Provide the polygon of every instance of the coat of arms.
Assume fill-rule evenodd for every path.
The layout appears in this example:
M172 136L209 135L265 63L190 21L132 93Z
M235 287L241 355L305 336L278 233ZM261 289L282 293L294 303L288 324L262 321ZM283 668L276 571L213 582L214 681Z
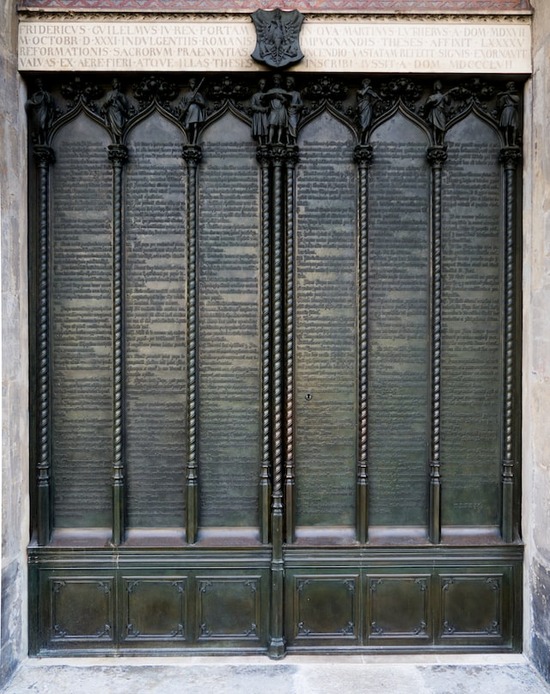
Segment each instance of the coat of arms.
M297 10L283 12L278 8L272 11L258 10L252 14L252 19L255 25L257 34L257 46L252 54L252 58L271 67L281 68L298 62L304 57L299 45L299 33L305 17Z

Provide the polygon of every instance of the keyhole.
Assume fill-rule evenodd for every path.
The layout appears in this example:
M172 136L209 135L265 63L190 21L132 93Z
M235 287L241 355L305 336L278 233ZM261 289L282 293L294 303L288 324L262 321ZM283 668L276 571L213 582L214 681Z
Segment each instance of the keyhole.
M308 392L308 393L305 394L305 400L307 401L311 401L312 399L312 394Z

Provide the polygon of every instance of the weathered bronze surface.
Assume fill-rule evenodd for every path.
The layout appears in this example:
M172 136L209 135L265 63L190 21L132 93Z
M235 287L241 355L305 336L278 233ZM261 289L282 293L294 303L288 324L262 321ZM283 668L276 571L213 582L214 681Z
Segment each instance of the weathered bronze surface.
M518 167L521 138L519 85L502 80L316 75L264 75L142 76L130 87L114 76L75 75L65 84L54 76L31 84L28 107L34 156L31 246L33 337L33 535L30 548L31 651L38 654L141 652L266 652L275 659L289 652L393 650L511 651L520 649L521 547L518 532L518 318Z
M369 478L371 490L370 523L377 525L424 525L426 521L427 465L426 447L429 428L429 291L430 287L429 266L430 231L429 222L429 168L426 159L427 138L425 133L398 113L372 134L373 161L370 167L368 232L369 274L368 286L369 438Z
M111 234L112 205L111 192L111 167L107 158L108 135L100 126L81 115L56 134L52 144L58 152L51 188L50 269L50 323L51 453L54 464L54 522L57 527L109 526L111 522L110 503L110 471L113 399L112 394L112 257Z
M358 286L356 252L357 184L355 166L349 154L355 144L351 132L330 114L324 114L303 129L300 140L300 162L297 172L296 271L296 356L295 377L297 516L297 525L354 525L355 457L357 436L356 379L357 360L356 301Z
M501 306L502 287L499 269L499 255L502 251L500 224L500 172L498 162L499 144L497 135L483 122L470 115L448 132L448 158L444 168L442 191L443 228L442 247L442 292L448 300L443 303L442 338L441 454L447 465L445 485L446 502L443 507L443 523L450 525L498 525L500 512L499 495L500 473L488 462L499 456L501 429L501 387L498 374L502 372L502 352L499 336L503 318ZM472 483L479 489L476 495L471 494Z
M184 470L181 460L185 458L187 447L186 407L187 389L186 366L186 285L185 188L177 126L154 114L135 128L128 139L128 162L125 166L123 299L124 341L125 458L134 462L127 466L127 518L129 527L158 526L184 526ZM155 497L164 499L160 507L155 502Z
M201 494L200 517L203 526L258 526L257 490L259 473L261 422L260 338L261 290L260 278L261 240L258 173L254 145L247 125L230 113L225 113L203 137L198 199L199 219L198 237L199 326L198 337L199 399L198 436L200 460L199 472Z

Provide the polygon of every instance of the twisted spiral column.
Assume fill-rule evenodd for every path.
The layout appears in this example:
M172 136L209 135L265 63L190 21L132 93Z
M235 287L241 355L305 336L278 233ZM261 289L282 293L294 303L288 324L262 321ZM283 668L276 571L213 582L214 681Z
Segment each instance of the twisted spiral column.
M261 217L262 251L261 271L262 275L261 294L262 309L261 326L262 352L262 457L260 475L260 532L261 542L265 544L269 542L270 529L271 475L271 252L270 245L271 241L270 224L270 182L269 171L270 161L268 147L259 145L257 152L257 158L260 164L261 186Z
M521 158L520 148L514 146L501 149L500 160L504 167L505 203L504 228L505 243L504 264L504 351L503 406L503 430L501 480L501 534L504 541L509 543L513 541L514 501L514 458L515 444L513 431L514 427L514 409L513 405L515 377L514 325L515 321L514 300L515 283L514 260L514 232L515 174L517 165Z
M372 145L358 145L354 152L354 158L359 170L359 266L358 270L359 290L359 380L359 433L356 488L356 539L361 543L367 542L368 536L368 168L372 161L373 155Z
M285 147L276 145L271 147L273 174L272 220L273 236L273 305L272 347L273 369L272 376L273 400L273 440L272 449L273 459L272 482L271 532L272 536L271 585L271 600L269 654L271 658L280 658L284 655L285 645L283 634L283 588L284 568L282 551L283 533L283 354L283 266L281 261L282 255L283 215L282 180L282 168L285 155Z
M197 236L197 169L202 156L202 148L198 145L183 145L182 154L187 166L187 219L188 233L187 292L188 314L188 451L186 482L186 538L188 543L192 544L196 542L198 526L198 456L197 425L197 408L198 382L197 359L197 258L198 251Z
M123 342L124 326L123 260L122 203L122 184L123 166L128 158L128 151L125 145L115 144L108 147L108 155L113 167L113 363L113 462L112 493L113 501L112 542L116 547L123 542L125 527L125 483L124 479L125 463L124 440L125 436L124 407L124 346Z
M285 305L284 309L285 337L285 389L286 393L285 440L285 472L284 477L285 541L291 544L294 540L295 508L294 492L295 482L294 445L294 286L295 282L294 239L295 234L294 221L295 202L294 198L295 182L295 167L299 157L299 151L297 146L289 146L286 152L286 191L285 200L286 222L285 271Z
M430 468L429 519L429 536L432 543L437 544L441 542L441 466L440 443L441 403L441 346L442 324L442 257L441 234L441 193L442 167L447 157L447 148L443 146L435 146L428 149L427 158L432 168L432 193L431 266L431 417Z
M49 337L49 294L48 290L49 280L49 167L55 160L54 151L47 145L35 145L33 153L38 163L39 191L39 223L38 320L37 340L38 344L38 449L37 472L37 537L39 546L45 545L50 541L52 522L51 495L50 424L50 410Z

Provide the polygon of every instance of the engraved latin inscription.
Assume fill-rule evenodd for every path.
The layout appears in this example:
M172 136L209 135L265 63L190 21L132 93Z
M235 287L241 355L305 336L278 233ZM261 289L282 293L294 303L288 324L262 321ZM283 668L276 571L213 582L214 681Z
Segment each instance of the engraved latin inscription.
M328 114L324 114L304 129L300 142L300 161L297 171L296 298L296 339L295 402L297 517L298 525L352 525L354 517L354 501L357 423L355 382L357 357L356 316L357 273L356 248L356 205L357 185L352 154L354 142L351 132Z
M19 44L18 61L20 70L146 71L158 69L165 71L204 70L213 71L256 71L256 64L250 57L256 38L252 22L233 17L230 21L218 21L212 16L209 21L185 20L183 13L176 22L126 21L120 17L116 22L100 21L21 21L19 28ZM300 42L306 58L297 68L302 71L360 72L489 72L530 73L530 25L526 22L442 22L437 19L420 21L376 21L350 17L346 22L330 21L311 15L303 27Z
M500 231L500 167L498 161L498 136L473 114L453 128L448 135L448 160L444 167L442 248L443 256L443 328L442 345L441 454L445 493L443 509L443 522L452 525L494 525L498 524L500 452L499 440L501 408L500 403L502 358L499 337L501 332Z
M102 129L83 115L62 130L55 140L56 163L52 169L52 192L53 202L51 256L52 440L53 469L56 507L55 522L58 527L110 526L110 483L112 471L112 328L111 305L112 241L111 166L107 157L108 137Z
M204 136L203 160L200 166L199 201L199 445L200 521L203 526L252 526L257 524L257 497L260 451L260 252L259 181L254 144L250 137L250 128L231 115L226 115L211 127Z
M368 286L369 398L369 466L371 523L377 525L424 525L426 521L427 457L429 398L429 173L426 161L426 139L421 130L398 114L373 133L374 159L369 176L369 277Z
M126 285L126 377L128 512L130 526L183 526L183 488L186 457L186 251L184 165L181 155L181 132L157 114L139 126L131 135L129 143L129 162L127 167L125 221Z

